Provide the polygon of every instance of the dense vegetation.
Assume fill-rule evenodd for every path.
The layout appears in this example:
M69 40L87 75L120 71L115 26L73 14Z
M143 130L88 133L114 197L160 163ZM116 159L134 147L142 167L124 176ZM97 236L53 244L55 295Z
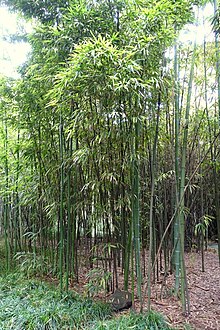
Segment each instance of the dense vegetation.
M20 69L21 78L15 81L4 77L0 80L1 142L0 164L1 168L1 233L5 240L6 266L7 272L16 265L26 269L28 275L38 274L59 277L61 292L68 291L70 280L79 281L79 274L84 268L91 269L89 279L95 274L96 282L91 282L90 290L101 287L105 290L113 290L119 286L119 273L124 273L123 287L136 291L142 306L144 300L143 293L147 290L149 310L151 284L162 270L165 274L171 271L175 272L175 295L180 291L184 313L189 311L187 280L184 259L184 250L195 248L203 252L209 238L219 238L220 231L219 178L219 153L220 93L218 33L218 6L214 0L215 28L213 41L204 39L202 44L182 43L178 40L179 31L188 23L196 23L194 12L205 3L200 1L170 0L115 0L47 1L3 1L29 18L36 18L34 32L28 37L33 49L27 61ZM202 252L204 270L204 256Z
M0 280L0 325L1 329L24 330L40 330L45 329L49 330L72 329L84 330L88 329L101 330L127 329L131 328L140 329L148 329L171 330L168 324L159 314L151 312L147 315L141 315L133 313L114 319L110 318L112 315L112 311L109 305L98 302L94 302L90 299L86 298L82 298L77 295L72 293L67 295L60 299L60 294L51 287L38 281L27 281L23 279L17 279L17 274L15 274Z

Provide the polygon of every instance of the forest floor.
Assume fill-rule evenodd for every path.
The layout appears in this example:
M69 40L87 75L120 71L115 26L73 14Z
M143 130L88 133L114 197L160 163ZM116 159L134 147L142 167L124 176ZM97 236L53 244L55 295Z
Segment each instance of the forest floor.
M159 300L161 285L159 283L155 285L152 291L152 308L157 311L165 315L173 326L183 329L183 324L190 324L193 329L200 330L220 330L220 269L218 259L218 255L215 249L210 249L210 251L205 252L205 272L202 272L201 267L201 255L198 253L188 253L185 255L186 259L188 286L190 301L190 316L183 316L180 300L169 293L173 285L173 279L170 275L166 280L166 294Z
M152 309L164 315L167 319L170 325L178 329L212 330L220 330L220 268L219 266L217 250L214 248L205 252L205 272L202 272L201 259L201 254L196 252L186 253L185 255L185 259L187 271L188 287L190 300L190 315L187 316L183 315L180 299L173 295L174 276L172 275L167 276L164 283L164 275L152 286L151 297L151 303ZM82 272L80 275L80 283L77 290L82 292L83 287L86 283L86 279ZM124 276L120 275L119 280L119 288L123 289L122 285ZM135 299L135 309L139 309L140 306L137 299ZM147 299L145 299L144 311L147 311ZM163 290L161 296L161 288L163 282ZM104 298L100 293L97 297Z

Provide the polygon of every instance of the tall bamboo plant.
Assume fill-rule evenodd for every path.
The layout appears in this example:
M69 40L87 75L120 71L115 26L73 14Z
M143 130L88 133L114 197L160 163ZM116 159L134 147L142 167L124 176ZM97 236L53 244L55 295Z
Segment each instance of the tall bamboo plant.
M219 199L220 195L219 190L219 184L218 177L217 173L218 173L217 167L216 165L214 170L215 172L214 178L215 196L216 217L216 218L218 234L218 247L219 265L220 263L220 206ZM215 41L216 61L216 76L218 92L217 106L218 108L218 130L220 127L220 56L219 45L218 34L216 30L215 33ZM218 0L214 0L214 15L219 15L219 7Z
M193 48L192 58L191 62L189 78L187 95L186 106L184 126L183 132L182 155L181 161L180 180L180 190L179 197L180 205L179 224L180 228L179 235L181 251L180 250L181 260L181 295L183 311L188 313L190 312L189 307L189 301L187 285L186 272L184 257L184 252L185 230L185 216L184 211L185 203L184 201L186 173L186 159L188 139L189 124L189 120L191 105L191 99L193 83L196 52L196 40L195 40Z

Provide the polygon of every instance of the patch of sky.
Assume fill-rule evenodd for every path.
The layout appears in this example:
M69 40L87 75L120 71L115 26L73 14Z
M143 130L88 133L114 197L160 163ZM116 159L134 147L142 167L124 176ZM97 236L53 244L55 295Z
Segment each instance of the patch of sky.
M187 24L185 27L180 33L178 38L181 43L193 43L196 36L196 42L199 46L200 45L204 42L204 38L206 38L206 41L213 41L214 39L214 35L211 26L211 20L214 14L214 9L213 4L209 3L203 8L198 9L196 6L195 11L195 15L197 22L196 24Z
M5 7L0 7L0 74L7 76L16 78L19 76L17 72L17 67L26 61L27 55L31 51L31 46L27 42L23 41L15 41L13 37L16 35L23 35L31 30L31 24L27 22L16 14L11 12Z

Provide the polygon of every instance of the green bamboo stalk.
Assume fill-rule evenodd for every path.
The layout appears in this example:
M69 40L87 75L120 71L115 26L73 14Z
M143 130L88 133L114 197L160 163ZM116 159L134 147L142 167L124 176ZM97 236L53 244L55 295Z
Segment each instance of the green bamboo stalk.
M132 163L133 171L133 181L132 190L133 202L132 217L134 237L134 246L136 266L137 286L138 296L142 306L142 291L141 287L142 281L141 267L140 258L141 253L140 252L140 221L139 198L139 165L138 152L138 148L140 129L140 121L136 117L134 125L135 136L134 134L133 155Z
M132 251L132 237L133 229L132 220L129 226L129 231L127 241L125 257L124 275L124 290L128 290L129 273L130 269L130 259L132 254L131 249Z
M60 286L60 292L62 296L63 290L63 272L64 262L63 264L64 258L64 161L63 152L64 148L63 133L63 121L62 114L60 114L60 125L59 129L60 147L60 215L59 213L60 220L59 218L60 224L60 230L59 251L59 266Z
M151 280L152 262L153 242L154 232L153 227L155 228L153 221L153 215L154 199L155 185L156 159L157 147L159 131L160 108L161 106L161 93L159 92L158 98L158 102L156 118L156 123L154 139L152 156L151 171L151 188L150 209L150 225L149 223L150 231L150 240L149 249L148 270L148 311L150 311L151 307Z
M73 188L73 210L72 229L72 250L71 271L73 276L75 276L77 281L78 281L78 266L77 247L77 228L76 230L77 224L77 213L76 208L77 194L78 174L78 166L76 166L73 172L74 179ZM76 128L75 139L75 150L78 150L79 148L79 143L78 132Z
M202 230L200 231L201 243L201 256L202 268L202 272L205 272L205 268L204 253L204 240L205 234L204 229L203 231L205 225L204 222L204 194L203 183L202 181L201 183L201 208L202 226ZM202 168L201 170L201 182L202 180L203 178ZM201 151L200 153L200 159L201 157Z
M183 312L185 313L186 311L189 313L186 309L189 304L189 299L186 295L186 288L187 286L185 272L186 274L184 259L184 249L185 227L185 223L184 208L185 204L184 197L185 186L186 170L186 157L188 137L189 121L190 107L192 91L192 87L194 75L194 70L196 54L196 39L194 42L192 58L189 80L188 85L187 99L186 104L185 119L183 136L182 153L181 165L180 182L180 212L179 216L180 236L181 258L181 295Z
M16 204L15 223L15 241L14 252L14 256L17 252L17 249L20 241L19 238L19 233L20 229L19 224L20 215L19 198L19 190L18 186L20 171L20 130L18 127L17 138L17 152L16 157L17 155L16 164L16 186L15 190L16 200Z
M203 57L204 81L204 88L205 108L205 112L208 126L209 138L209 142L211 159L213 163L214 156L212 142L212 134L210 121L208 107L208 91L207 72L207 66L206 47L206 37L204 34L203 47ZM203 186L201 182L201 190L202 210L202 219L204 219L203 217L204 213L203 198L204 195ZM204 271L204 238L203 236L202 243L202 271ZM215 165L214 167L212 162L213 177L215 183L216 177ZM203 26L205 25L204 22L205 24L204 16L203 18Z
M133 218L131 215L130 221L128 221L129 228L128 229L128 235L126 243L125 256L124 275L124 290L128 290L129 275L130 269L130 260L131 260L133 264L133 261L130 259L133 258ZM131 187L133 187L133 160L131 160L130 173L130 179ZM133 210L133 207L134 199L132 194L131 199L131 210ZM134 147L132 141L131 142L131 154L133 158L133 152L134 154L133 147Z
M215 173L216 171L214 187L215 185L215 196L216 216L217 225L218 239L218 249L219 265L220 263L220 204L219 200L220 196L219 187L219 183L217 179L218 175L217 174L218 171L216 167L216 161L215 164ZM218 129L220 129L220 54L218 36L217 32L215 32L215 40L216 60L216 72L218 91ZM217 15L219 11L219 5L218 0L214 0L214 14Z
M174 46L174 68L175 90L174 98L175 118L175 189L175 208L179 203L179 149L179 111L180 113L179 104L179 71L178 66L179 68L178 53L178 46L177 41ZM178 294L180 282L180 249L179 230L180 232L179 223L179 208L176 213L174 224L174 248L175 270L175 293Z
M182 197L182 200L190 184L197 173L197 172L204 161L209 153L210 153L210 149L216 142L220 135L220 131L214 138L211 143L211 144L205 154L202 158L199 163L196 167L194 171L190 177L184 189L184 193ZM171 218L161 238L157 253L153 267L155 267L155 264L158 258L161 251L162 246L165 238L176 216L178 208L180 207L181 199L176 209L175 207L174 213Z
M69 283L70 262L71 240L71 173L71 165L68 166L67 179L67 241L66 260L66 290L68 293ZM68 146L69 148L69 158L71 157L72 153L72 140L70 137Z
M9 272L10 270L10 258L11 250L10 252L9 233L9 198L8 194L9 184L9 178L8 157L8 127L6 110L5 109L4 118L4 129L5 133L4 142L4 149L5 159L4 163L5 173L5 189L3 201L4 201L4 236L5 242L6 262L6 271Z

